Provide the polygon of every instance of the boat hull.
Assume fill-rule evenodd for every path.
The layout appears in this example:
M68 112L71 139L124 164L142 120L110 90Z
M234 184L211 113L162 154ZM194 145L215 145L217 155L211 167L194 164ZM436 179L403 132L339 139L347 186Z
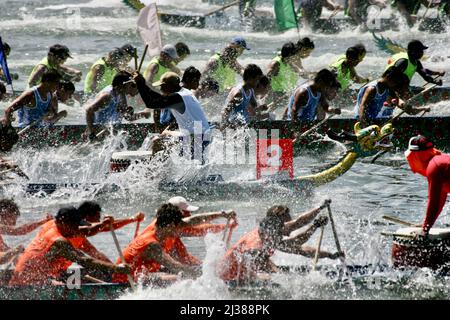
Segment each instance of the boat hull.
M446 266L450 261L450 229L439 229L445 231L434 234L427 238L420 237L416 238L412 236L412 229L417 229L413 232L420 232L420 228L405 228L399 230L394 236L392 249L391 253L392 257L393 266L397 268L402 267L417 267L422 268L424 267L436 270Z
M397 120L394 124L395 132L392 141L394 146L403 150L407 148L410 137L414 135L421 134L426 136L434 142L437 148L444 150L449 148L448 141L450 141L450 116L440 117L409 117L405 116ZM30 129L27 133L22 136L18 146L23 147L41 148L46 147L58 147L64 145L75 145L86 141L81 137L87 127L84 125L57 125L51 128L38 128ZM296 124L286 121L263 121L251 123L248 127L256 129L279 130L279 138L292 138L295 132L304 132L317 122L303 122ZM147 135L158 132L153 124L140 124L121 124L114 127L115 131L123 130L127 132L126 142L130 150L140 148ZM318 133L326 133L328 129L338 132L342 130L349 132L353 132L353 127L357 119L349 118L328 119L328 122L318 129ZM378 120L375 124L381 125L387 120ZM314 143L314 148L321 149L321 144ZM330 143L324 140L325 145Z

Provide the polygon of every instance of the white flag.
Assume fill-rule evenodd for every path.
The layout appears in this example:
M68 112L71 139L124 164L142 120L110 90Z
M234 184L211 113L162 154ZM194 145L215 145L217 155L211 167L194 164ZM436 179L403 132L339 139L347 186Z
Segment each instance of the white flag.
M151 57L159 54L162 48L162 40L159 22L157 11L156 3L151 3L141 10L139 15L137 24L140 35L145 44L149 45L147 54Z

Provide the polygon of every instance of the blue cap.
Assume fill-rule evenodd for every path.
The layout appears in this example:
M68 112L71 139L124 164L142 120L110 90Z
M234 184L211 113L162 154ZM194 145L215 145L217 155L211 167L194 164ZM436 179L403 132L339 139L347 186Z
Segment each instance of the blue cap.
M248 48L245 40L242 36L235 36L232 40L232 42L230 43L238 45L244 48L245 49L250 50L249 46Z

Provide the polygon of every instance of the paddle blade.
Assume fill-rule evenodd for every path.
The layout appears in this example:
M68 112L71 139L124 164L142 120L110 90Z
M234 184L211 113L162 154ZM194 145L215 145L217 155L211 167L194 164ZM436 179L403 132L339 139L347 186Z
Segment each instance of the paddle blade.
M129 7L139 12L139 11L145 7L145 6L141 1L137 0L122 0L123 3Z

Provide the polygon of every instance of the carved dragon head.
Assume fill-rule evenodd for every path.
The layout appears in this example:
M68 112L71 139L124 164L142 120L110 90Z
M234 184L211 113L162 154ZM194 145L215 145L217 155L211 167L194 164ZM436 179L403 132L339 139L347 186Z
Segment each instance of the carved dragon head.
M359 156L368 156L372 155L377 152L382 151L393 149L393 145L391 141L394 131L394 129L391 123L388 123L381 128L377 125L372 125L362 129L359 121L354 126L354 130L357 140L357 141L353 146L352 151L357 152Z

